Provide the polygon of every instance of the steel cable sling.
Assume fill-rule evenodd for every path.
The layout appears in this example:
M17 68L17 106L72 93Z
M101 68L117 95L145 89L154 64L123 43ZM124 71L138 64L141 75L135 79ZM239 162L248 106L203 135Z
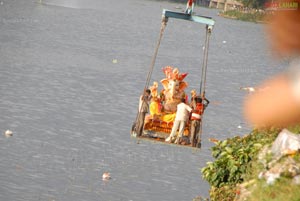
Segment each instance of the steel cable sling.
M206 28L206 37L205 42L203 59L202 70L202 76L200 86L200 94L201 96L205 97L206 78L207 66L208 56L209 40L211 34L211 30L207 25Z
M154 67L156 59L158 52L158 50L160 46L161 41L165 28L167 24L168 18L167 18L163 16L162 19L160 31L159 38L157 42L157 43L154 54L152 58L151 64L149 70L144 88L142 94L145 95L145 91L148 89L150 81ZM140 111L139 113L140 108L138 108L138 111L136 116L135 123L135 125L140 116ZM145 104L145 100L144 102L143 100L141 108L143 108L143 104Z
M205 42L203 59L202 72L202 76L200 86L200 94L203 99L205 98L205 95L206 79L207 66L208 56L209 40L211 33L211 28L208 27L210 26L206 26L206 37ZM202 129L203 118L203 114L202 116L200 126L199 135L197 141L197 145L200 149L201 145ZM204 111L203 112L204 114Z

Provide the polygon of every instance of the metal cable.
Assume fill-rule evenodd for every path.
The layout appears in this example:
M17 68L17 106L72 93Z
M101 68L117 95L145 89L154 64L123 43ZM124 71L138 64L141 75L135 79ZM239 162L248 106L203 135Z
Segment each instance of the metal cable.
M147 77L144 89L144 93L145 91L149 86L149 83L151 78L155 63L158 52L158 51L161 41L165 28L167 24L167 18L163 16L161 24L161 27L159 37L155 50L150 67Z
M208 58L209 39L209 36L210 38L211 31L207 25L206 27L206 37L205 42L203 59L202 70L202 76L200 86L200 92L201 96L205 96L206 79L207 64Z
M211 33L211 27L210 29L207 25L206 28L206 33L205 48L203 61L202 72L202 76L200 86L200 94L203 99L205 98L205 95L206 79L207 66L208 56L209 40ZM202 130L203 116L202 114L201 120L199 134L198 138L197 143L197 146L201 146ZM201 144L199 145L198 144L199 142ZM204 110L203 113L204 115Z
M158 50L160 46L161 41L165 28L167 24L168 18L167 19L164 15L162 18L162 19L160 31L159 38L157 42L157 43L154 54L152 58L152 59L148 74L147 75L146 81L142 94L145 95L145 91L148 89L150 81L154 67L156 59L158 52ZM139 118L140 115L139 108L137 114L135 121L135 124ZM143 104L145 103L143 100L141 108L142 107L143 109Z

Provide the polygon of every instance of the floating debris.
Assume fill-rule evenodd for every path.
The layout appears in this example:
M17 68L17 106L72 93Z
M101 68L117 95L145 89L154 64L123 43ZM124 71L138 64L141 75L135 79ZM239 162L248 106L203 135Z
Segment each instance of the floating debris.
M211 142L216 143L220 142L219 141L218 139L212 138L207 139Z
M225 44L228 42L224 40L223 39L222 43Z
M241 129L243 127L240 125L238 125L237 128Z
M249 93L255 92L257 90L253 87L240 87L240 90L244 90L248 92Z
M248 87L240 87L240 90L243 90L248 92L249 93L259 92L263 92L270 89L271 88L267 86L263 88Z
M6 130L4 134L6 137L11 137L13 134L13 132L9 130Z
M102 176L102 180L105 181L107 181L111 179L110 173L108 172L104 172Z
M119 62L118 61L117 59L113 59L112 62L113 63L115 64Z

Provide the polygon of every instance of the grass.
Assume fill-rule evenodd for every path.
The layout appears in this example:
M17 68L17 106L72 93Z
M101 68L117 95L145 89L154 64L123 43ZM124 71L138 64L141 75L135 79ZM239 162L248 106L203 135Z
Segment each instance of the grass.
M257 22L264 22L266 14L263 12L243 12L236 10L230 10L228 11L222 12L221 15L222 16L244 21Z
M293 201L300 201L300 185L294 184L291 176L285 173L271 185L267 184L265 179L258 179L259 173L268 169L260 162L262 162L257 155L253 155L249 161L244 164L240 164L240 167L245 166L245 168L243 175L241 175L242 183L238 180L236 183L232 182L222 183L225 184L216 186L211 184L210 195L210 200L213 201L229 201L234 200L236 195L241 195L241 199L237 200L242 200L246 196L241 194L241 186L243 186L250 191L250 196L244 199L248 201L267 201L271 200L278 201L286 200ZM236 137L231 139L227 139L227 143L230 143L232 149L235 150L235 146L239 146L241 142L246 149L249 144L260 143L270 148L270 147L281 129L272 128L267 130L253 130L250 134L240 138ZM220 156L206 167L212 166L216 167L212 170L208 169L209 176L205 176L208 172L203 172L204 178L209 181L216 173L224 169L224 167L220 161ZM287 157L293 157L294 160L298 165L300 161L300 151L294 155L284 157L277 161L278 165L282 164L286 161ZM300 133L300 125L288 127L289 130L294 133ZM272 155L266 154L264 158L268 164L273 159ZM252 153L257 154L257 152L251 148L249 154ZM217 177L217 179L223 179L223 177ZM227 164L225 159L223 162ZM223 142L218 143L222 144Z
M247 189L251 192L250 196L245 200L250 201L270 201L268 200L277 201L281 201L285 200L294 201L300 201L300 185L294 184L292 178L286 174L286 177L282 175L272 184L267 184L265 179L258 179L258 175L261 171L265 170L261 163L257 161L253 161L251 168L248 173L245 177L245 182L250 181L254 181ZM300 162L300 154L299 152L292 157L296 162ZM278 161L279 164L281 164L285 161L286 157L285 157Z
M270 201L268 200L277 201L281 201L285 200L292 201L299 201L300 199L300 186L292 183L291 179L282 177L276 181L273 185L267 185L265 181L264 180L260 180L256 183L256 187L253 190L250 196L251 197L248 197L247 201Z

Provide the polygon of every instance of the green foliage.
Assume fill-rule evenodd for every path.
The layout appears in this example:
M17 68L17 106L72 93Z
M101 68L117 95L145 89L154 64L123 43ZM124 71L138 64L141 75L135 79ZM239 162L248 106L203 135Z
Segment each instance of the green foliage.
M233 18L244 21L256 22L260 22L264 21L264 19L266 15L264 12L257 12L259 11L251 12L243 12L236 10L230 10L222 13L222 15L226 17L227 16L231 18Z
M265 167L258 158L259 151L266 145L271 146L281 130L277 128L269 128L271 129L259 130L253 130L250 134L243 137L235 137L221 141L215 142L215 146L211 148L213 157L215 158L215 162L208 162L206 167L201 169L202 177L209 182L211 186L210 193L210 198L212 201L227 200L234 200L236 195L240 193L239 189L237 188L237 184L247 181L256 180L257 176ZM258 180L259 185L255 185L254 191L251 194L251 200L300 200L299 186L293 184L285 178L281 178L274 186L267 186L264 180ZM293 133L300 133L300 125L287 128ZM300 160L300 153L293 156L296 162ZM267 162L272 159L271 155L266 155ZM289 199L285 199L285 194L289 194ZM280 192L281 188L284 190L283 193Z
M253 191L247 199L247 200L252 201L258 201L256 200L265 201L270 201L268 200L277 201L287 200L290 201L298 201L300 200L300 196L299 185L293 184L290 179L282 177L281 178L277 180L274 184L275 185L266 185L266 184L264 180L259 180L256 185L256 186Z
M272 128L267 130L253 130L250 134L243 137L238 136L222 141L215 142L215 146L211 148L212 152L212 156L215 158L215 162L207 162L207 166L201 169L202 177L211 184L210 194L210 198L212 201L227 200L233 200L236 194L236 184L243 182L246 177L247 179L252 172L251 164L255 160L260 149L266 144L271 144L279 134L280 130L275 128ZM254 162L253 164L258 164Z
M202 168L201 172L204 179L208 181L212 187L217 187L217 188L229 185L234 185L243 182L244 178L243 177L247 172L249 168L250 163L256 156L258 152L262 147L264 145L273 141L277 136L280 130L276 129L270 129L261 131L255 130L251 133L242 138L238 136L233 138L222 141L216 142L214 147L212 147L212 155L216 160L213 162L208 162L206 167Z
M295 125L297 126L291 126L287 128L287 129L291 132L299 134L300 132L300 125Z
M210 197L211 201L232 201L234 198L236 194L236 187L233 185L229 185L218 188L212 187L210 190Z
M266 0L239 0L245 7L250 8L260 9L264 8L264 6L266 2Z
M297 154L292 158L297 162L300 162L300 154L299 153Z

